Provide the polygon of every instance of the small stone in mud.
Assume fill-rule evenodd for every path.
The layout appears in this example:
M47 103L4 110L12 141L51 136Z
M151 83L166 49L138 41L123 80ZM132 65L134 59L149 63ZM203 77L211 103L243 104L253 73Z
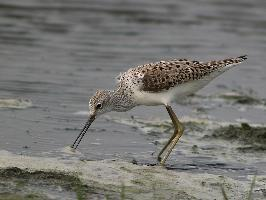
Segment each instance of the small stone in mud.
M137 165L138 163L136 159L132 159L131 163Z
M199 154L198 147L197 145L193 145L192 148L192 153L197 154Z

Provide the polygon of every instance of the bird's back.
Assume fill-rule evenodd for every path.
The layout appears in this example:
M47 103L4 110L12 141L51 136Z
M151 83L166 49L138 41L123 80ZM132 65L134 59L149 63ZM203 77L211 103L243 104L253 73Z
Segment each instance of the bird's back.
M167 61L162 61L143 65L135 67L130 69L119 77L119 83L128 89L134 89L138 94L144 96L148 92L150 96L154 96L150 93L167 93L167 91L177 88L180 90L186 90L189 95L189 90L191 87L191 93L203 87L214 78L233 66L242 62L247 59L247 56L241 56L239 57L226 59L222 60L206 62L192 61L185 59L175 59ZM152 97L156 98L156 96Z

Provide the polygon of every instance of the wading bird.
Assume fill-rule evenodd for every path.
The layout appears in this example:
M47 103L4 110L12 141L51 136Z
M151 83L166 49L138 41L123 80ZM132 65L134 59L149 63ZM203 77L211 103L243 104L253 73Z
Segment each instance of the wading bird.
M194 93L206 85L216 77L229 69L247 59L247 55L234 58L207 62L192 61L185 59L175 59L167 61L162 61L143 65L131 68L126 72L120 74L117 84L114 90L97 90L94 96L92 96L89 102L89 106L90 112L88 120L83 129L76 139L71 147L76 149L92 122L100 115L111 111L124 112L129 110L136 106L144 105L149 106L164 105L172 121L174 128L174 132L170 139L160 152L158 156L158 161L163 165L183 133L184 127L178 119L171 106L172 102L177 102L183 98Z

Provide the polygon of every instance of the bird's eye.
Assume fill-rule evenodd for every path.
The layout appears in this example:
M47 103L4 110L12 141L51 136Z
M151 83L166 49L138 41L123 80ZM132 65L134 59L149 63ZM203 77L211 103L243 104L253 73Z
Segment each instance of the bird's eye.
M102 108L102 104L100 103L99 102L96 106L97 110L98 109Z

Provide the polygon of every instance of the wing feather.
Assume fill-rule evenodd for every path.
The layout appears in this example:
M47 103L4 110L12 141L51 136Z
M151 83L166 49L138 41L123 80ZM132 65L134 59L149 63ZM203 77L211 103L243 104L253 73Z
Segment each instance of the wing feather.
M178 60L173 60L165 62L165 61L158 62L151 66L149 68L145 73L142 79L142 85L141 90L146 91L152 92L156 92L164 90L168 90L168 89L177 85L183 83L192 78L198 78L198 76L203 76L203 72L201 72L200 67L196 67L202 64L201 63L197 61L189 61L185 59L180 59Z
M140 89L143 91L152 92L156 92L171 89L169 88L174 87L179 84L185 83L191 80L199 80L215 71L220 71L221 73L225 71L228 67L233 66L240 63L248 57L245 56L239 56L241 57L232 58L216 61L212 61L204 63L197 61L190 61L186 59L173 60L169 61L163 61L148 65L147 67L143 66L143 72L144 72L142 80L142 85Z

